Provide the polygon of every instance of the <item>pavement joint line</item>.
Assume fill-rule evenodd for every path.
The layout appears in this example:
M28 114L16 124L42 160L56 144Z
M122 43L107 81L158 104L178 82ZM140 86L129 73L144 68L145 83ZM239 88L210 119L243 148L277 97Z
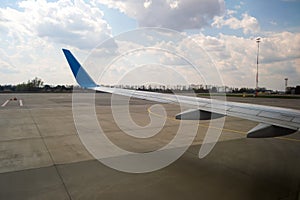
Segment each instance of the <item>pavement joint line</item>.
M41 166L37 167L29 168L18 169L13 171L8 171L0 172L0 176L2 174L17 173L16 172L28 171L33 170L47 168L54 167L56 166L51 165L53 166ZM92 159L84 160L77 161L73 162L69 162L56 164L58 166L62 166L72 164L87 162L92 161L98 161L97 159L93 158Z
M33 120L34 123L42 140L43 143L49 155L55 169L58 176L61 181L64 188L68 196L69 200L72 200L72 198L64 181L62 176L59 171L56 163L55 162L53 157L49 150L49 149L45 141L45 137L44 139L39 128L30 110L28 110L32 120Z
M3 140L0 139L0 143L3 142L7 142L16 141L25 140L38 139L45 138L45 139L57 137L73 136L77 136L79 135L75 133L73 134L57 135L53 135L41 136L43 137L39 136L28 137L20 138L15 138L11 139Z
M6 100L1 106L1 107L5 107L9 102L9 100Z
M34 136L36 137L32 137L18 138L8 139L4 140L0 140L0 144L2 142L9 142L16 141L27 140L31 140L32 138L32 140L36 139L40 139L42 137L38 136Z
M298 139L291 138L287 137L276 137L276 139L286 140L291 141L300 142L300 140Z
M238 133L238 134L247 135L247 132L240 131L231 129L221 128L216 127L212 126L210 126L202 124L199 123L199 126L202 127L209 128L209 127L214 129L221 130L229 132ZM178 121L178 120L172 117L166 116L165 116L152 112L150 108L147 109L149 113L159 117L163 117L170 120L177 121ZM275 139L286 140L291 141L300 142L300 140L298 139L291 138L287 137L274 137Z

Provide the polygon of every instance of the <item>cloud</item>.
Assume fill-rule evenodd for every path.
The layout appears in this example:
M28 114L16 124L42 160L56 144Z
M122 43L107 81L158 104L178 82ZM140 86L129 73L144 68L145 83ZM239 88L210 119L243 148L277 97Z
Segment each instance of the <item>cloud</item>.
M148 1L150 0L143 1L129 0L122 1L116 0L98 0L99 3L107 5L109 7L118 9L130 17L136 19L140 27L161 27L168 28L180 31L188 29L199 29L209 25L214 16L217 16L222 14L224 10L225 4L223 0L163 0Z
M15 14L20 15L26 15L26 23L26 28L38 36L46 38L51 41L78 47L79 48L93 48L97 44L111 36L110 28L106 21L104 20L102 11L98 8L85 3L81 0L76 0L73 2L69 0L60 0L56 2L36 1L23 1L18 4L24 11Z
M63 47L77 50L77 55L82 51L93 48L101 42L111 36L111 29L109 25L103 18L103 13L98 7L80 0L60 0L53 2L48 2L44 0L32 1L24 1L19 1L16 8L5 7L0 9L0 36L1 48L5 49L5 56L0 57L1 68L0 75L1 83L19 83L37 76L42 78L45 82L52 83L70 83L74 82L72 76L65 78L66 74L69 74L69 69L65 67L65 61L62 52L59 50ZM13 77L13 73L19 74ZM10 73L9 77L5 74Z
M297 58L300 58L300 34L298 33L285 32L270 34L265 38L263 38L263 42L261 44L261 52L263 53L262 58L262 62L265 63L272 63L286 61L293 60Z
M18 43L23 43L32 37L40 37L52 42L73 46L80 48L93 48L97 44L111 36L111 28L103 18L103 14L101 10L86 3L81 0L75 0L74 2L70 0L60 0L56 2L38 1L22 1L18 3L19 9L5 8L0 8L0 12L1 20L0 27L6 34L9 37Z
M0 72L7 74L18 73L18 70L13 66L12 66L8 63L4 61L0 60Z
M231 35L225 35L221 34L216 37L206 36L202 34L193 35L194 40L207 51L215 63L221 74L226 85L233 86L255 87L256 62L257 44L252 38L239 37ZM300 39L300 33L280 32L282 33L270 33L262 38L260 45L259 64L259 86L274 89L284 89L283 79L288 76L291 85L299 85L300 70L298 66L300 62L300 49L299 45Z
M276 21L271 20L269 23L274 26L277 26L278 25Z
M244 13L242 15L240 20L232 15L235 14L235 13L229 10L228 10L226 15L213 17L215 18L211 25L214 27L219 28L223 28L221 27L227 26L232 29L236 30L238 29L242 29L244 34L257 33L260 31L260 27L258 21L255 17L248 15L250 14Z
M181 84L180 80L175 78L171 79L171 74L164 74L159 72L158 68L166 68L175 70L191 83L198 83L200 84L205 82L211 84L221 84L218 75L214 69L209 67L213 65L207 56L207 54L196 43L185 34L181 34L177 32L164 29L153 29L147 28L124 33L115 37L114 40L117 46L114 46L113 51L110 50L111 45L105 44L95 49L84 64L92 74L93 78L104 84L111 84L119 78L126 75L126 73L141 66L151 68L148 66L157 67L152 69L158 74L154 77L148 76L154 72L149 71L148 75L144 74L140 74L138 78L140 80L149 80L149 78L157 78L164 79L168 76L169 84L172 79L174 84L172 85ZM99 72L104 72L105 76L102 76ZM200 76L205 76L204 79ZM94 64L97 63L98 67ZM135 82L131 84L136 84Z

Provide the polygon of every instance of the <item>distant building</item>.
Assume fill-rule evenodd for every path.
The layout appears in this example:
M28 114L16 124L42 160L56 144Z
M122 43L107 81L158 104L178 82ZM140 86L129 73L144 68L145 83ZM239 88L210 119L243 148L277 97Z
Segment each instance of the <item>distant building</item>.
M295 87L287 87L286 90L286 94L300 94L300 85L299 85Z
M300 85L296 86L295 90L295 94L300 94Z

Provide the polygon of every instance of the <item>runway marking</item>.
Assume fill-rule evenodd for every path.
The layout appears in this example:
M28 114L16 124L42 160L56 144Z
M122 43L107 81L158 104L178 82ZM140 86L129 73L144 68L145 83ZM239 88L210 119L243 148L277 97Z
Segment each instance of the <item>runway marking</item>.
M225 131L230 132L236 133L244 135L247 135L247 132L241 131L230 129L222 128L211 126L206 125L202 124L199 124L200 127L211 128ZM178 120L172 117L165 116L152 112L150 108L148 108L148 113L152 114L159 117L163 117L170 120L177 121L178 121ZM275 137L275 139L286 140L291 141L300 142L300 139L296 139L287 137Z
M1 106L1 107L5 107L10 101L9 99L5 101ZM23 101L21 98L19 101L19 106L22 107L23 107L24 103L23 105Z
M9 100L7 100L0 106L3 107L4 107L8 104Z

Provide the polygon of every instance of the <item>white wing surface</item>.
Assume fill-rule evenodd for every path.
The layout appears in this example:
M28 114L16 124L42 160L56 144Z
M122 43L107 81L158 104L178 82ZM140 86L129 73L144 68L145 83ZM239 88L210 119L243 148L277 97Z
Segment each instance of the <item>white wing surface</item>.
M193 108L177 115L176 114L176 119L187 120L203 120L212 119L225 116L231 116L259 122L260 124L249 131L247 137L252 137L256 138L263 137L273 137L285 135L296 132L300 129L300 111L298 110L267 106L234 102L222 101L211 99L178 95L168 94L164 94L152 92L131 90L118 88L113 88L97 85L79 63L69 50L63 49L64 53L76 80L81 87L94 90L142 99L164 103L172 103L184 105Z

